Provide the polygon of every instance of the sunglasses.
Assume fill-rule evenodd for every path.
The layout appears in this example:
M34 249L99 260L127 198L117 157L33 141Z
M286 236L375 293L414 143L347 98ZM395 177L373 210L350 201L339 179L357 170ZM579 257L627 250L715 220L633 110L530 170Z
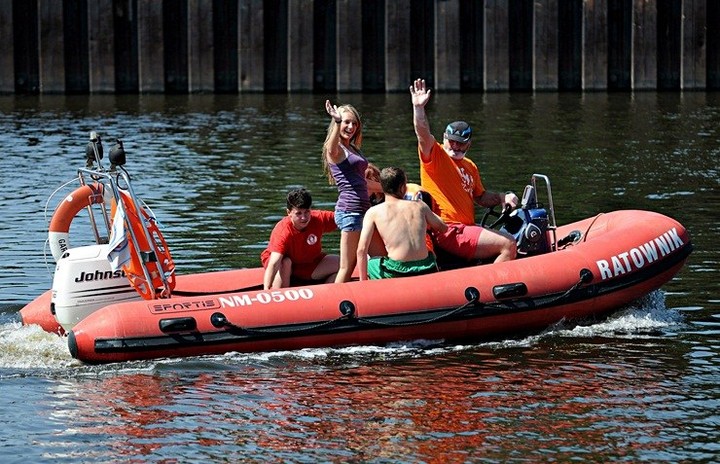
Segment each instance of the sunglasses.
M470 127L465 128L464 130L454 129L448 127L445 132L446 135L452 135L459 136L463 138L469 138L472 132Z

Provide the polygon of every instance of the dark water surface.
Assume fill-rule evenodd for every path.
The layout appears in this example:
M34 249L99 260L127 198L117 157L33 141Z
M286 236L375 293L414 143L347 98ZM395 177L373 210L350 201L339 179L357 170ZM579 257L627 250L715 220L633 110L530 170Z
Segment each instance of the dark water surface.
M248 355L232 353L222 356L86 367L70 357L65 340L17 323L17 310L51 286L53 263L45 244L49 216L64 190L48 205L47 198L83 165L85 145L91 129L104 136L106 151L117 136L124 140L135 190L152 206L181 273L255 266L273 225L283 215L285 191L300 184L312 190L317 208L332 208L336 193L322 175L320 152L328 119L323 110L325 96L303 95L182 96L0 97L0 448L7 462L210 462L214 461L329 462L713 462L720 453L720 224L720 93L650 93L626 94L436 94L428 109L432 130L438 136L448 121L464 118L474 126L475 136L469 156L478 163L487 188L520 192L533 173L547 174L552 182L558 222L564 223L614 209L648 209L672 216L689 228L695 249L686 266L669 284L604 321L577 327L560 325L530 338L472 345L433 347L421 344ZM408 94L339 96L359 108L365 123L364 151L376 165L401 165L417 182L418 166ZM71 229L72 245L85 245L81 219ZM326 237L327 248L337 248L337 236Z

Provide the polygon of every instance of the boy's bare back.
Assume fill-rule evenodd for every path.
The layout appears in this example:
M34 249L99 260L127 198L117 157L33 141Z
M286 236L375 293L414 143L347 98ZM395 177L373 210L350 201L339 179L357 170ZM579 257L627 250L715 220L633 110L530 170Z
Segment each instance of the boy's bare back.
M411 261L425 259L428 253L425 238L427 226L427 213L432 214L426 204L416 201L400 200L393 198L387 198L385 202L375 206L368 211L372 221L384 242L389 258L400 261Z

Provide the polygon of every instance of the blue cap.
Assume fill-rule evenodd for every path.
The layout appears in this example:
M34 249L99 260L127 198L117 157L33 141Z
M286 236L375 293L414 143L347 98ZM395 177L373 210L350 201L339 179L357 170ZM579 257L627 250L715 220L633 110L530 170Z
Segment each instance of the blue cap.
M456 121L447 125L445 131L445 135L448 139L463 143L466 143L470 141L472 134L472 128L464 121Z

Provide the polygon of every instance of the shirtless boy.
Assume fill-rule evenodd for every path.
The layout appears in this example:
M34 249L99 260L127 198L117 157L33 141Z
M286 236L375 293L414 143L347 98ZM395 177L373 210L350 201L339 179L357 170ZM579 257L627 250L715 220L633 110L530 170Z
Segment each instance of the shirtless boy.
M388 167L381 170L380 181L385 197L385 201L372 207L366 212L363 222L357 254L361 280L418 275L436 271L437 267L434 255L428 251L425 239L427 228L442 233L447 230L447 226L423 201L410 201L403 199L407 189L407 179L403 170L396 167ZM368 251L371 239L376 229L386 245L387 256L368 260Z

